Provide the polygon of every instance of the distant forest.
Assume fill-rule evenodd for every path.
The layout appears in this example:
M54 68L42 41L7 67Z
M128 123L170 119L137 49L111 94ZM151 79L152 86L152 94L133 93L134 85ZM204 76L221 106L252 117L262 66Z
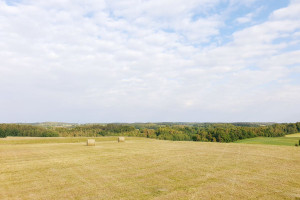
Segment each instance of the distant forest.
M31 125L25 124L0 124L0 137L15 136L47 137L90 137L113 136L129 136L153 138L164 140L185 141L198 141L221 142L231 142L242 139L251 138L259 136L270 137L278 137L299 132L300 132L300 122L295 123L144 123L122 124L115 123L113 124L88 124L82 125L61 123L60 125L48 123L36 124Z

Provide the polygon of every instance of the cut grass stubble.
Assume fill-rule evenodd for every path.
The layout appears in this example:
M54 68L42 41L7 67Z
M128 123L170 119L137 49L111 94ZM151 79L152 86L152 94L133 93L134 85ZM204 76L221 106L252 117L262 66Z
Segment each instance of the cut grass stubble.
M78 143L32 143L19 145L6 143L0 146L0 199L212 199L244 199L249 198L272 199L293 199L300 196L300 148L292 147L264 145L228 144L193 142L181 142L163 141L140 138L130 138L124 143L118 143L117 138L106 141L97 140L97 146L91 147L84 146L86 140Z

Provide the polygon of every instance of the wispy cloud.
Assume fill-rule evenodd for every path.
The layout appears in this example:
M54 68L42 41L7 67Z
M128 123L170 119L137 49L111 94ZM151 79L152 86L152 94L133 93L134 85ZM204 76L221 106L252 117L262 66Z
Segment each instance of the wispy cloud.
M236 21L239 23L246 23L251 22L254 15L253 13L249 13L245 15L245 16L237 18Z

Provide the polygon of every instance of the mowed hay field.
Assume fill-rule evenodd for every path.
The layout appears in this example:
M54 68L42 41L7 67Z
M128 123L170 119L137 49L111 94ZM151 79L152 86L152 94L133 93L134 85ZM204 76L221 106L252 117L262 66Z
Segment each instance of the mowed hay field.
M96 138L96 146L85 146L85 142L78 140L72 143L69 139L65 139L66 143L62 143L60 139L51 138L51 142L40 142L41 138L35 140L23 139L29 142L18 143L15 139L0 139L0 199L147 199L279 199L295 199L300 198L300 148L289 146L257 145L228 143L183 142L165 141L141 138L126 138L126 142L118 143L116 138Z

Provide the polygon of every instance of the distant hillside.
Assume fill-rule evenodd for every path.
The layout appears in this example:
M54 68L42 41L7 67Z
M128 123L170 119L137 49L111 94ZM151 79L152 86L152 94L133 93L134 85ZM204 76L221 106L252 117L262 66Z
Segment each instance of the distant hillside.
M37 122L35 123L18 123L16 124L23 125L29 125L52 128L53 127L73 127L85 125L105 125L109 124L122 125L129 125L133 126L137 128L155 128L167 126L174 126L178 125L185 126L208 127L215 126L229 126L231 125L245 127L252 127L269 126L277 123L273 122L227 122L229 123L221 122L154 122L142 123L138 122L134 123L92 123L80 124L76 123L56 122Z
M57 122L41 122L39 123L29 123L26 125L30 125L44 127L74 127L80 125L76 123Z

